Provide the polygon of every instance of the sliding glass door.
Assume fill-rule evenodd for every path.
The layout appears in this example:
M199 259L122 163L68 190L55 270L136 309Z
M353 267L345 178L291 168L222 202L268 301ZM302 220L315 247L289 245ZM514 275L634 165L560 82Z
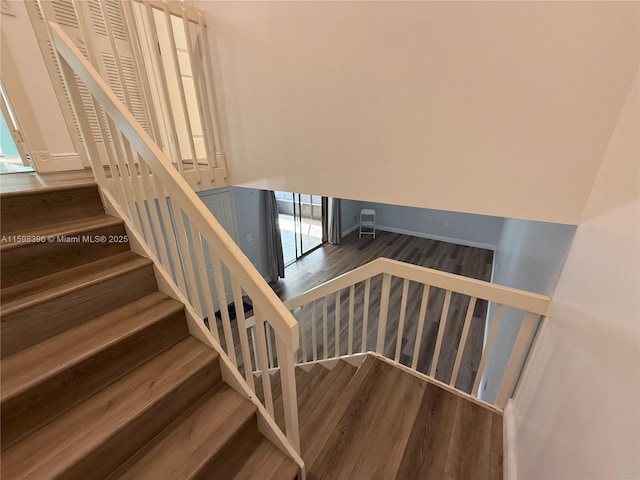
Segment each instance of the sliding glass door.
M325 214L323 196L275 191L279 215L279 223L281 232L285 266L289 265L305 254L320 246L326 240L323 227Z

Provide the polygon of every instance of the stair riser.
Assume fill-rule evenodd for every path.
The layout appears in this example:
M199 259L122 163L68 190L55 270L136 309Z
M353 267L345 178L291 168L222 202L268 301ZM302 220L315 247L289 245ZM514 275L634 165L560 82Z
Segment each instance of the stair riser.
M255 418L251 421L246 423L227 444L227 446L223 449L194 475L193 480L224 480L234 478L237 469L241 468L243 464L242 458L247 458L252 450L259 444L261 437L258 433Z
M1 332L0 341L3 358L91 319L123 306L157 290L157 286L153 269L150 265L70 292L57 298L4 315L0 318L1 324Z
M322 449L338 423L345 411L349 408L354 397L368 377L372 369L378 365L375 361L365 361L351 379L333 404L330 413L323 417L308 418L300 433L302 438L307 438L308 440L302 447L302 457L304 458L309 470L313 467L318 458ZM312 431L312 435L308 433Z
M53 377L16 396L5 400L2 404L1 424L2 428L2 447L3 451L31 432L90 396L188 335L188 329L183 310L168 315L143 329L134 333Z
M165 427L177 418L206 392L214 387L222 378L217 360L209 363L195 372L162 398L158 400L142 414L128 423L121 429L79 461L71 465L60 475L55 478L63 479L76 479L93 480L104 479L120 465L133 455Z
M69 221L103 214L104 211L96 185L87 187L54 191L48 191L6 195L1 196L0 209L0 215L2 219L2 233L6 234L12 232L28 229L49 223L55 223Z
M8 287L78 266L113 255L130 250L129 243L121 240L126 238L126 231L123 224L93 229L79 233L73 233L69 238L75 242L55 241L21 245L17 248L5 249L2 253L1 273L0 280L2 289ZM96 237L106 237L107 241L102 242Z
M241 444L246 443L246 439L251 439L255 438L257 429L258 429L256 416L254 415L248 419L228 441L225 448L221 449L204 464L203 464L198 472L195 476L197 478L213 478L217 468L216 465L221 463L224 459L229 457L231 453L229 450L233 447L234 444Z
M302 389L299 389L297 393L298 403L300 405L306 404L310 396L317 392L317 386L321 384L326 376L331 372L323 367L322 366L323 370L321 370L312 378L307 383L306 387Z
M328 418L338 398L347 387L351 379L355 375L356 368L349 365L345 367L338 377L325 388L323 388L318 397L308 397L304 404L299 402L299 427L301 432L310 430L305 424L310 420L312 416L324 419Z

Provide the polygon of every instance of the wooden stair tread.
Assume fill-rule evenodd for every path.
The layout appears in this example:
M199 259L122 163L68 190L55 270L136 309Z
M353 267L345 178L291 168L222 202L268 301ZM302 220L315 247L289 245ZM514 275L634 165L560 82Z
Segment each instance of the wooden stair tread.
M301 394L306 391L310 384L315 383L319 381L327 375L328 375L329 371L328 369L318 364L309 371L305 373L300 382L300 383L296 382L297 388L297 395L300 399Z
M128 479L155 480L188 479L192 478L209 462L222 452L227 443L244 428L251 424L253 428L257 428L255 415L256 407L228 386L221 384L217 389L204 395L200 401L170 425L137 455L115 472L110 478L124 480Z
M319 365L315 365L311 371L307 371L300 367L296 367L296 380L297 394L306 387L306 386L311 379L313 375L312 371L317 367L322 369Z
M62 192L73 190L91 188L97 188L97 184L93 181L88 180L80 182L58 185L40 186L32 188L4 192L0 192L0 200L5 200L14 197L20 197L32 195L37 195L49 193Z
M88 217L103 214L104 210L96 183L83 183L74 185L41 188L4 193L0 194L0 214L2 218L2 234L12 234L30 228L36 225L51 222L70 220L74 218Z
M50 275L36 279L11 287L2 290L2 311L0 315L4 316L18 309L29 307L35 304L44 302L73 290L102 281L145 266L152 265L152 261L133 252L128 251Z
M315 439L319 426L325 423L327 418L331 418L331 411L336 400L342 393L358 369L347 362L341 360L330 369L317 364L310 372L296 373L296 382L299 376L304 378L306 384L301 387L297 384L298 415L301 440L304 444L306 439ZM280 387L273 391L274 411L274 418L278 426L284 431L285 424L283 400ZM271 376L274 384L279 385L279 372ZM261 388L258 398L262 401ZM305 427L307 422L311 423L309 427ZM329 437L327 432L325 439Z
M407 475L414 475L420 478L444 478L444 470L447 459L450 441L457 408L457 401L449 401L453 394L432 384L428 384L420 406L398 470L397 477L402 478Z
M360 387L365 381L376 363L369 355L356 372L346 387L336 401L328 416L322 419L318 417L317 421L313 423L307 422L305 428L315 432L313 435L305 436L306 440L301 446L301 455L307 466L308 471L313 466L326 442L329 437Z
M301 426L301 446L309 480L319 480L327 478L374 478L382 480L404 480L408 478L444 478L454 480L473 478L501 478L502 464L502 416L497 412L399 368L391 362L369 355L337 401L327 396L321 401L334 406L326 413L322 405L318 405L319 412L314 412L314 420ZM336 420L330 417L340 415Z
M49 282L40 296L33 294L4 306L0 314L1 333L0 338L0 356L4 358L47 339L152 293L158 290L152 261L133 255L126 264L95 272L89 272L84 277L72 279L65 284L52 286Z
M50 237L51 236L73 236L97 229L124 224L121 219L105 214L95 216L79 218L51 224L34 227L9 234L3 232L2 236ZM19 241L17 242L10 241L0 243L0 252L5 253L13 249L20 248L24 248L41 242L36 241L26 242Z
M289 471L294 474L287 479L293 480L298 469L294 461L288 457L263 436L259 442L256 448L252 449L247 459L245 458L242 466L231 479L236 480L260 480L275 479L277 480L288 478L283 476L279 476L283 464L287 464L290 468Z
M270 373L270 380L271 386L272 398L275 403L275 400L280 393L281 396L280 379L280 372L278 369L275 373ZM265 398L262 380L261 374L260 376L255 377L255 392L258 399L263 403L265 402Z
M425 382L385 362L382 366L379 378L369 377L366 383L372 383L371 396L367 399L365 394L354 397L353 408L348 409L341 420L345 428L335 429L327 443L326 451L321 454L321 458L331 458L336 460L335 450L346 444L353 445L357 442L369 442L368 447L360 451L359 455L343 463L344 468L338 468L340 461L334 461L328 471L343 472L351 471L349 476L375 477L393 479L395 478L426 387ZM361 392L366 390L364 385Z
M352 473L362 451L372 449L377 438L367 437L377 428L382 416L390 416L394 413L384 408L384 399L389 398L403 400L401 391L396 390L399 386L395 375L390 374L389 370L395 368L369 356L363 365L372 364L367 374L352 392L347 407L337 412L340 416L336 422L329 437L325 440L321 450L315 459L310 460L310 468L314 470L309 479L328 478L351 478L360 473ZM382 456L386 459L389 452L385 452ZM389 477L375 475L379 478L389 478Z
M158 291L153 262L130 251L123 220L104 213L99 188L93 182L0 194L1 229L0 300L1 407L2 457L0 476L6 480L25 479L81 478L85 480L111 478L187 479L242 478L293 480L299 472L298 465L259 432L256 406L223 382L218 353L190 335L183 304ZM279 373L270 379L276 408L282 411Z
M298 397L299 423L300 429L322 398L332 389L332 385L342 372L345 366L345 362L340 361L330 369L323 367L327 372L323 375L319 375L310 382L306 389L301 392Z
M326 376L329 375L330 371L329 369L325 367L320 365L316 365L309 373L308 381L306 381L306 385L301 385L301 388L297 389L298 403L306 403L306 397L311 394L315 391L317 385L321 383Z
M299 416L299 422L300 430L308 419L315 407L331 388L333 383L340 375L344 367L344 362L338 362L331 371L325 367L314 376L308 384L307 387L298 394Z
M36 228L29 231L22 231L27 237L12 237L2 236L3 242L0 246L2 261L0 265L0 287L6 288L56 273L130 250L123 221L105 214Z
M299 403L299 422L301 434L309 435L316 427L304 428L308 421L315 425L317 421L322 421L327 418L337 399L342 393L357 371L356 367L341 360L342 365L334 378L326 377L317 389L321 393L316 397L310 397L303 403ZM334 369L338 368L337 365Z
M42 381L57 374L71 365L79 363L120 340L123 336L130 335L164 315L183 310L183 305L160 292L156 292L139 300L48 339L3 359L1 372L2 384L1 401L3 402Z
M56 335L5 358L2 362L2 450L8 448L21 438L45 424L171 346L189 334L182 304L159 292L155 293Z
M221 380L216 353L194 338L190 336L104 389L4 452L2 466L2 477L6 479L21 478L56 478L60 476L90 478L99 478L104 470L110 471L121 463L139 448L134 440L147 442L157 434L157 409L180 409L181 405L173 405L172 401L185 394L183 386L190 378L202 390L198 398L212 385L201 385L203 375L214 384ZM206 373L197 377L201 371ZM125 437L127 445L122 444Z
M300 428L315 409L315 405L327 394L334 390L334 384L337 379L342 378L338 388L345 386L354 374L357 368L341 360L331 369L316 364L312 372L305 372L300 369L303 373L296 372L296 381L299 423ZM271 376L274 411L274 418L278 426L284 431L285 426L283 398L280 383L280 372L278 371ZM261 382L257 389L257 395L260 401L264 403L264 398ZM301 386L297 382L299 377L305 377L305 384Z
M271 479L277 480L284 479L297 479L300 468L294 461L285 455L280 466Z
M198 473L194 478L201 480L232 480L239 479L266 480L270 479L283 480L294 480L298 472L297 464L294 468L282 464L286 462L295 464L292 460L259 433L256 428L244 428L228 442L223 452ZM277 472L290 472L290 476L275 476Z

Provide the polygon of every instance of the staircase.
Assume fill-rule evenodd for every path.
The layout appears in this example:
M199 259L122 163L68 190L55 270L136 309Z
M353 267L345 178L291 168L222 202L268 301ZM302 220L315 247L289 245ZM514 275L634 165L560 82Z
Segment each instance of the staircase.
M152 262L130 251L123 222L105 214L96 185L78 185L66 188L45 188L4 194L0 197L2 225L1 264L1 377L2 479L32 478L242 479L294 479L300 467L259 433L255 405L222 381L218 353L189 334L183 305L158 290Z
M510 396L538 318L546 313L550 298L386 259L377 259L306 292L283 304L163 153L59 25L49 24L49 33L85 139L93 135L79 91L85 87L108 121L101 142L111 147L101 153L92 141L85 144L97 186L91 184L2 195L1 336L2 478L293 479L500 478L502 457L502 407ZM504 307L519 309L524 315L503 375L494 408L475 399ZM470 394L455 389L478 301L493 302L495 309ZM449 321L461 330L453 349L444 340ZM437 374L441 357L452 359L444 384ZM366 358L358 368L342 360L341 340L351 363L357 353ZM411 366L399 364L406 339L411 352ZM307 346L311 345L314 366L295 367L296 357L308 363ZM235 319L218 300L233 298ZM414 298L419 308L408 307L411 287L422 293ZM125 234L131 233L136 252L144 252L145 259L131 251ZM391 297L392 283L402 282L399 298ZM251 320L244 317L245 297L253 308ZM416 372L421 354L429 372ZM222 317L205 331L203 320L217 317ZM425 329L433 329L430 345L424 345ZM330 328L335 336L333 353L328 352ZM101 198L117 218L105 215ZM375 341L375 355L367 341L369 332ZM382 278L379 291L374 288L376 276Z
M301 455L307 467L307 478L311 480L330 479L371 479L404 480L416 478L453 479L502 479L502 414L407 372L369 353L358 368L343 360L315 365L308 371L299 366L296 370L301 448ZM275 395L274 409L279 425L283 422L281 398ZM272 385L278 385L280 374L276 371L272 376ZM264 397L259 386L256 392L259 398Z

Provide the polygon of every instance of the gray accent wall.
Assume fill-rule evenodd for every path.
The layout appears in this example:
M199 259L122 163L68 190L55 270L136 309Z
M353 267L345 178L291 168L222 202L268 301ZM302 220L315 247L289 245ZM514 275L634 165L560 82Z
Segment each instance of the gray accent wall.
M493 249L497 244L502 231L503 218L490 216L463 213L370 202L360 202L362 208L368 208L376 210L376 221L378 229L461 244Z
M264 213L264 208L259 189L239 187L232 187L236 213L236 219L238 231L238 244L241 249L261 274L266 278L266 261L267 255L265 234Z
M500 238L503 222L502 218L487 216L384 204L342 198L341 211L341 224L343 237L358 228L360 211L363 207L376 209L378 229L487 248L495 248ZM264 235L264 207L261 202L259 189L232 186L235 207L239 246L263 276L266 275L266 247Z
M341 220L342 236L348 235L352 231L358 228L359 224L359 215L363 202L357 200L341 199Z
M536 293L552 296L555 289L574 237L576 226L514 219L505 219L494 257L493 282L499 284ZM505 307L500 318L493 346L479 390L479 397L491 403L496 397L508 359L523 318L522 312ZM488 332L495 305L491 303L485 332Z

